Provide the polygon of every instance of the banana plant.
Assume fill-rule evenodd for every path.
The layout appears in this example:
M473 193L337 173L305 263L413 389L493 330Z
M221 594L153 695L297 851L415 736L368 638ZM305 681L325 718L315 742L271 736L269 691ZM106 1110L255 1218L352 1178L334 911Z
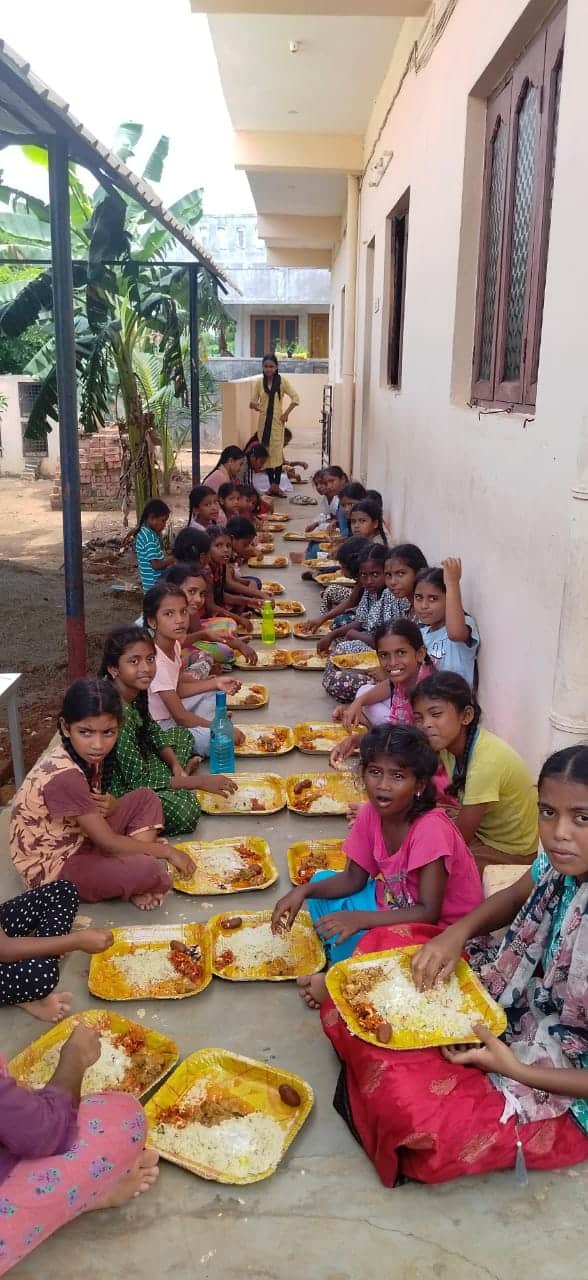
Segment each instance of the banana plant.
M70 219L74 265L74 309L80 421L84 431L94 431L110 417L113 400L120 394L129 441L137 513L149 497L157 493L157 475L149 434L154 398L157 405L188 402L184 354L187 313L187 271L164 265L174 243L173 236L139 205L103 183L92 196L86 190L73 164L69 167ZM27 424L27 437L43 436L57 418L57 382L51 326L53 299L52 270L40 269L31 280L0 284L0 334L15 337L40 320L47 325L47 339L24 370L42 379L42 386ZM50 251L50 216L48 206L25 192L0 186L0 225L0 261L47 258ZM216 332L230 321L209 278L202 273L201 325ZM195 188L169 207L175 215L193 228L202 216L202 191ZM132 157L143 133L143 125L129 121L119 126L114 150L126 162ZM156 355L159 364L157 394L147 396L136 367L140 353ZM160 181L170 141L163 135L154 146L143 171L145 180ZM32 162L47 165L47 153L39 147L21 148ZM202 412L207 410L208 372L201 362ZM156 270L146 264L153 261L162 262Z

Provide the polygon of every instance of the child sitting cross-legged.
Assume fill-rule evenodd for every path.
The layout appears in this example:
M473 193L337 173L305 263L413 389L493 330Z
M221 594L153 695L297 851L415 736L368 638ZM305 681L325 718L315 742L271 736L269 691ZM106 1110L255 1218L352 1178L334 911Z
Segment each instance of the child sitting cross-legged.
M449 778L448 795L457 798L459 809L456 821L475 858L480 872L489 864L523 865L533 861L538 845L537 790L528 767L512 746L480 725L482 711L476 697L463 677L450 671L431 673L413 689L411 696L415 721L425 732L432 748L437 752Z
M205 678L215 664L226 665L233 662L237 654L242 654L250 665L257 665L257 652L236 634L237 624L234 617L222 612L215 600L212 575L207 572L210 566L203 566L196 561L191 564L177 564L167 571L164 577L165 581L182 588L186 595L189 609L188 633L183 643L183 653L188 671ZM223 539L212 542L215 553L223 550Z
M277 902L272 918L273 931L290 929L302 905L306 904L332 964L350 956L365 932L384 924L453 923L482 902L482 887L474 861L459 831L443 811L436 809L436 790L433 780L439 764L422 731L410 726L380 726L362 737L360 748L361 774L369 800L361 806L344 844L348 867L340 873L317 872L307 884L297 886ZM315 975L298 980L303 996L313 1008L324 998L324 975Z
M425 648L418 626L406 618L379 626L374 635L374 644L381 670L385 676L384 681L365 685L359 690L352 704L338 706L333 715L333 721L342 723L350 732L350 736L334 748L331 754L331 763L335 768L356 749L361 739L354 731L361 724L373 727L383 723L410 724L416 722L410 697L420 683L433 672L434 668Z
M234 517L227 523L226 532L231 536L232 554L227 569L227 586L232 598L237 597L243 607L261 608L265 600L271 599L270 595L261 589L261 579L241 573L241 566L246 565L249 558L257 554L255 543L256 531L252 521L244 517Z
M75 885L64 879L58 879L30 890L9 901L0 904L0 1008L16 1004L32 1016L46 1022L56 1022L70 1013L72 993L58 990L60 957L76 951L92 955L112 946L113 936L109 929L82 929L71 932L81 897Z
M160 499L150 499L145 505L141 514L137 528L134 533L135 547L140 578L143 591L148 590L157 580L169 565L174 562L174 556L166 555L162 535L170 515L170 507Z
M143 788L131 791L118 801L109 791L115 760L115 747L123 715L120 695L109 681L85 678L75 681L66 692L59 718L60 743L35 764L16 794L11 813L9 840L11 859L28 887L33 888L63 878L75 884L83 902L96 902L120 897L146 911L159 906L172 885L165 865L166 861L188 876L194 867L189 857L158 837L164 823L161 801L153 791Z
M390 1052L351 1034L326 994L321 1007L322 1025L342 1064L335 1102L388 1188L408 1178L425 1184L502 1170L516 1170L518 1185L527 1182L526 1169L561 1169L588 1160L588 746L577 744L547 758L538 780L540 841L545 853L511 886L495 894L441 932L430 925L378 928L360 942L356 955L417 945L411 971L418 992L444 987L465 951L483 985L506 1014L507 1027L499 1039L481 1022L473 1022L469 1043ZM501 941L495 931L507 929Z
M120 798L138 788L148 788L156 793L162 803L165 833L170 837L194 831L200 815L200 806L196 793L198 789L229 796L237 787L232 778L196 772L201 759L195 755L194 740L190 729L179 726L162 730L149 713L148 692L156 672L156 645L148 632L136 627L120 627L113 630L106 639L99 675L113 683L121 697L123 716L115 746L114 765L110 786L111 795Z
M240 682L232 677L214 677L199 679L184 670L182 660L182 647L188 634L189 610L186 594L182 588L162 581L154 586L145 596L143 604L145 627L152 631L156 648L156 672L149 689L149 709L151 715L164 730L178 725L190 729L197 754L207 756L210 752L210 728L215 712L215 693L218 689L230 695L240 689ZM241 731L235 726L235 742L239 743L244 739Z

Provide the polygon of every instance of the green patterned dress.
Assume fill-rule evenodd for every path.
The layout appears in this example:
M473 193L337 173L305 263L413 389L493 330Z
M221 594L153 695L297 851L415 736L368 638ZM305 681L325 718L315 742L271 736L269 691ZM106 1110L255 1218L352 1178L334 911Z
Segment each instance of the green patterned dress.
M142 753L139 743L142 720L134 704L123 703L124 715L116 745L115 765L110 791L117 799L136 789L144 787L153 790L160 798L164 813L166 834L172 836L192 832L201 813L196 791L176 790L170 788L171 770L159 753L164 747L171 747L183 768L195 754L194 741L190 730L179 726L164 730L148 715L146 722L146 741L149 749L147 754Z

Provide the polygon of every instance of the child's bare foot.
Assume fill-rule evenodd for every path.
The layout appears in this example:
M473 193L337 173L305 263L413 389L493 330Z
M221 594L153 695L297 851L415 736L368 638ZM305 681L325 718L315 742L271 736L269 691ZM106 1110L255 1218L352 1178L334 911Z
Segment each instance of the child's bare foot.
M326 979L324 974L319 973L312 975L306 975L298 978L297 983L299 990L299 994L311 1010L319 1009L327 995Z
M165 893L144 893L131 896L131 902L141 910L148 911L156 909L161 906L165 897Z
M68 1015L71 1009L73 994L69 992L61 992L56 990L42 999L24 1003L17 1006L21 1008L32 1016L40 1020L52 1023L56 1023Z
M186 771L191 775L197 772L198 768L202 764L204 757L199 755L195 755L189 759L186 766Z
M103 1199L98 1201L92 1208L99 1209L104 1209L122 1206L132 1199L148 1191L156 1181L159 1175L159 1156L157 1152L144 1149L127 1175L120 1180Z

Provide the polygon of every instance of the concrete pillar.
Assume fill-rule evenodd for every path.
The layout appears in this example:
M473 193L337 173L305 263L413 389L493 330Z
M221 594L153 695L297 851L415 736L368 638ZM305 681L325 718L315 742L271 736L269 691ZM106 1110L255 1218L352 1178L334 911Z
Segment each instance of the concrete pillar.
M571 492L569 543L561 613L552 709L550 715L553 749L559 749L581 741L588 741L588 683L586 677L588 649L588 496L588 414L582 420L582 439L579 451L576 480Z
M345 303L343 321L343 343L341 417L336 427L333 443L333 460L350 472L353 452L353 429L355 394L356 301L359 206L359 179L354 175L347 176L346 257Z

